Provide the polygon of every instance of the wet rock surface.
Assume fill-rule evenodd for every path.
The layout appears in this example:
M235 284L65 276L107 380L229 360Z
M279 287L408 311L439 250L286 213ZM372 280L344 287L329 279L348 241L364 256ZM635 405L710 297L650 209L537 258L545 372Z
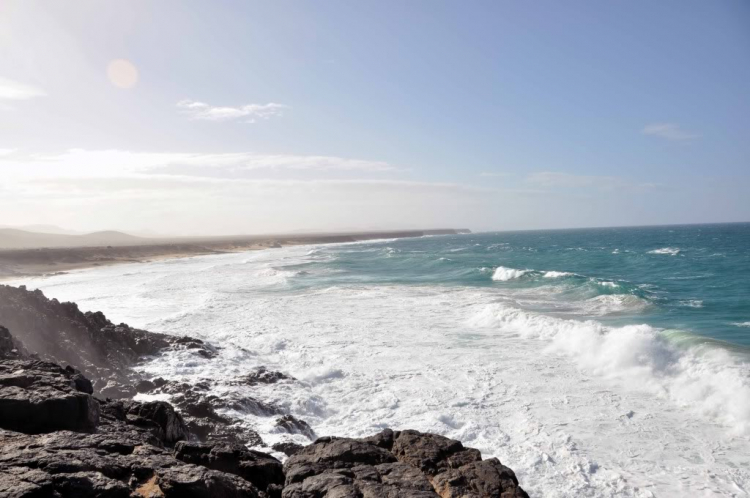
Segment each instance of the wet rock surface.
M205 380L191 384L158 378L145 380L131 369L140 359L175 349L211 360L218 350L191 338L176 338L111 324L101 313L81 313L74 304L48 300L39 292L0 286L0 319L21 327L23 342L13 332L0 324L0 459L0 497L153 497L362 498L481 497L526 498L512 470L493 457L483 461L478 450L464 447L460 442L433 434L387 430L366 439L323 437L304 447L292 441L277 442L272 449L290 457L284 465L271 455L247 448L264 444L258 434L245 424L226 415L233 409L275 418L277 431L314 440L316 436L310 425L273 405L248 396L217 394L217 381ZM296 381L293 377L259 367L242 377L228 382L254 386ZM138 401L127 398L137 393L159 395L173 401ZM33 348L52 340L38 352Z

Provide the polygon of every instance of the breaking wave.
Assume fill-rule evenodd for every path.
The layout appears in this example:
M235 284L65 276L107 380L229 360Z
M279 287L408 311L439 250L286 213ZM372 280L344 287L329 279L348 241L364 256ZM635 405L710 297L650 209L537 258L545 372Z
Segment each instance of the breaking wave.
M495 270L492 277L492 280L499 281L506 281L516 279L528 274L532 270L521 270L499 266Z
M667 398L687 409L692 409L725 425L729 432L744 435L750 433L750 371L745 354L737 355L724 348L709 345L704 341L689 347L680 347L662 331L647 325L631 325L620 327L608 327L594 320L580 321L535 314L500 304L492 304L487 306L471 319L471 324L514 331L525 337L532 337L545 341L550 352L566 355L574 359L579 367L595 375L616 378L634 389L645 389L659 396Z

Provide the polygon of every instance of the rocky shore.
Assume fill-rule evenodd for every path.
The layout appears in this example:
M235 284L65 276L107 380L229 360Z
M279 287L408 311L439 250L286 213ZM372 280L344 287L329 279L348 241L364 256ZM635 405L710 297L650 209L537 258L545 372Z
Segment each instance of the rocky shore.
M189 337L174 337L110 323L102 313L81 312L76 305L46 298L41 292L0 285L0 447L0 497L243 497L328 498L526 497L512 470L493 457L483 460L479 451L439 435L387 429L368 438L318 437L306 422L251 397L236 399L213 395L210 381L190 385L161 379L146 379L133 368L144 358L152 358L175 350L209 359L221 354L221 349ZM261 445L261 436L226 412L261 412L275 417L280 430L303 435L311 442L305 446L293 443L276 444L273 449L288 456L284 463L269 454L247 448ZM291 381L288 375L260 367L235 381L251 386ZM173 402L133 400L136 393L164 394Z

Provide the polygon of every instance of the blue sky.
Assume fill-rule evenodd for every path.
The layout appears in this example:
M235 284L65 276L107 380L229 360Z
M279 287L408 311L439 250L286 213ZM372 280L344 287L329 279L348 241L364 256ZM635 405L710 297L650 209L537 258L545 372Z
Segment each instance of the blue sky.
M0 7L0 224L52 223L83 230L112 228L180 233L228 233L294 230L466 226L478 230L750 220L750 4L744 1L583 2L457 1L271 1L46 2L9 0Z

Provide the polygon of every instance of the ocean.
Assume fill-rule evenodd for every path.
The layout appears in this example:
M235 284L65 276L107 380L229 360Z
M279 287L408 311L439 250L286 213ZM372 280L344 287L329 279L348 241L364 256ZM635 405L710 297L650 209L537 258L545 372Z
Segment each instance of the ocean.
M153 331L194 336L221 347L221 354L212 360L177 354L143 364L144 373L169 379L231 379L262 365L294 375L300 382L274 386L222 386L277 404L309 423L318 435L365 436L387 427L436 432L457 439L510 466L531 496L557 497L746 496L750 493L750 224L705 225L484 233L285 248L98 268L14 282L43 290L48 296L77 302L83 310L102 310L110 319ZM306 443L304 436L276 432L273 418L233 412L258 430L268 445L285 439Z

